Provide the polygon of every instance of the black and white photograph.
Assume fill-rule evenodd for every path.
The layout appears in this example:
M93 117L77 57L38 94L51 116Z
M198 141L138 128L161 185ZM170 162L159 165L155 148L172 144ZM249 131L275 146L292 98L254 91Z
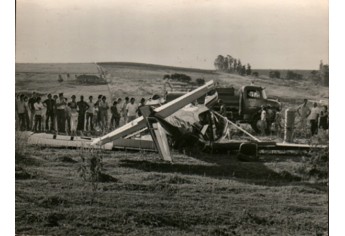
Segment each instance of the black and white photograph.
M288 0L236 1L185 0L149 1L129 0L15 0L15 69L13 82L15 87L6 97L16 95L13 104L15 108L14 127L7 132L15 133L14 169L15 235L172 235L329 235L329 129L329 113L336 104L329 102L330 66L329 47L329 0Z

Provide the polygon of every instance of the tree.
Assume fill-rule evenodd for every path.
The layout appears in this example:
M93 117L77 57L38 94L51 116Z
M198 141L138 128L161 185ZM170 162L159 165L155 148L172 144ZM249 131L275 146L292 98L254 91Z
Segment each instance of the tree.
M217 70L221 70L222 72L224 63L224 57L221 55L217 55L219 56L215 59L214 64L214 65Z
M163 77L163 80L168 79L170 79L170 75L169 74L165 74Z
M300 80L303 79L303 75L301 74L295 73L297 72L292 71L288 70L290 71L287 71L286 79L296 79Z
M253 74L252 73L250 64L248 62L247 67L246 74L249 75Z
M223 65L222 70L224 71L228 71L229 67L228 62L228 57L224 57Z
M228 68L229 72L232 72L233 70L233 66L234 58L232 56L228 55L227 54L228 62Z
M322 77L322 81L324 86L329 86L329 65L323 65Z
M241 73L242 66L241 61L239 58L238 61L236 71L239 73Z
M233 62L233 71L237 71L237 63L238 65L237 59L234 59Z
M242 76L246 75L246 67L247 66L243 65L240 71L240 75L242 75Z

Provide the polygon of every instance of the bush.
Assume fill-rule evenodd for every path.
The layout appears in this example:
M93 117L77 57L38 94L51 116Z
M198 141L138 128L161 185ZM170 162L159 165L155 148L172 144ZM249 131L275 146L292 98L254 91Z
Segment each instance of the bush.
M280 72L278 71L270 71L269 73L269 77L272 78L278 78L279 80L280 76Z
M205 80L201 78L200 78L196 79L196 81L197 85L201 86L205 84Z
M296 73L292 71L287 71L286 79L293 80L291 79L296 79L300 80L303 79L303 75L301 74Z
M169 77L173 80L175 80L181 82L189 83L191 81L191 77L187 75L183 74L173 73L175 74L173 74Z

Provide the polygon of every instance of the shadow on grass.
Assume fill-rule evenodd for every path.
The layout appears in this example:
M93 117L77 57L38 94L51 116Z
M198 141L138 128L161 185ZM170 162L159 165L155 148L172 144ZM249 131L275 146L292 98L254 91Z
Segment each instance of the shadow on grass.
M297 181L301 181L300 177L292 175L288 172L277 173L267 167L261 162L241 162L227 158L227 159L222 156L214 157L210 159L199 158L209 162L214 162L211 165L207 164L204 165L200 164L187 164L177 163L155 162L143 160L122 160L119 165L123 167L133 168L149 172L153 171L155 172L176 173L205 176L219 178L237 178L244 182L248 182L253 184L272 185Z

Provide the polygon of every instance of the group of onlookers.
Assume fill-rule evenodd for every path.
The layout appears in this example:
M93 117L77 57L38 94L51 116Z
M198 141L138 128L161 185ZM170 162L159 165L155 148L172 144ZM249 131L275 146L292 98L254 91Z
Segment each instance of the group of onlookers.
M29 98L23 94L16 96L16 110L18 121L18 129L23 130L31 130L37 132L48 131L58 133L67 133L72 135L76 135L85 131L92 131L97 130L105 132L110 129L114 129L135 119L138 115L138 107L145 105L145 100L143 97L139 104L135 103L135 98L126 97L123 102L121 98L116 98L110 106L105 95L99 95L96 101L93 100L93 96L89 96L88 101L84 101L84 96L80 96L79 101L76 100L76 96L72 95L70 99L66 98L63 93L53 96L49 93L44 101L37 93L33 92L32 96Z
M313 107L309 108L307 99L304 99L304 100L303 104L298 107L297 112L300 117L300 121L302 130L306 131L307 127L307 122L309 119L310 125L310 131L312 136L316 135L317 134L319 129L326 130L330 129L329 128L329 119L328 106L323 104L322 108L319 108L317 103L315 102L313 103Z
M303 133L308 134L308 125L307 121L309 120L310 124L310 132L311 136L317 135L320 129L327 131L329 127L329 121L328 106L324 105L320 108L316 102L313 103L313 107L309 108L307 99L305 99L302 105L298 106L297 110L297 114L299 117L300 124L295 127L299 128ZM282 128L282 123L281 125L282 118L281 114L282 113L278 112L274 115L272 114L272 110L268 108L262 106L260 113L260 131L262 135L268 134L267 130L271 128L272 122L270 117L275 117L274 123L274 127L277 133L279 134Z

